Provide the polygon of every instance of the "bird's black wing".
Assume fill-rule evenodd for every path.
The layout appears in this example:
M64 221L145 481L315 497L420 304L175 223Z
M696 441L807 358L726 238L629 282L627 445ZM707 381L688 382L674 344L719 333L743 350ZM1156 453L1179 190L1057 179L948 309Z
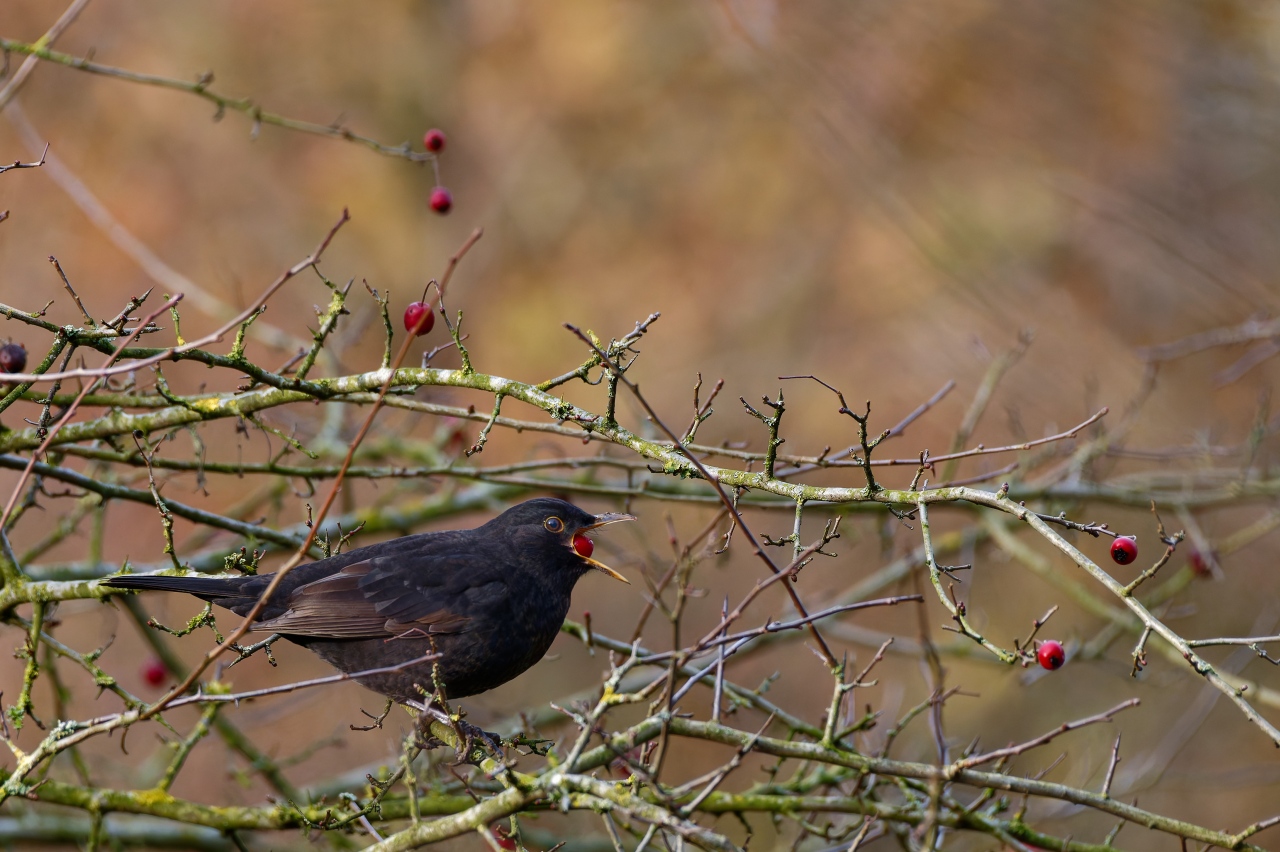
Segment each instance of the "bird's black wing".
M462 554L419 554L378 556L350 564L336 573L299 587L290 595L288 609L278 617L253 624L254 631L323 638L348 639L398 636L411 632L422 634L462 633L471 628L470 614L506 593L506 584L486 571L477 571L474 560Z

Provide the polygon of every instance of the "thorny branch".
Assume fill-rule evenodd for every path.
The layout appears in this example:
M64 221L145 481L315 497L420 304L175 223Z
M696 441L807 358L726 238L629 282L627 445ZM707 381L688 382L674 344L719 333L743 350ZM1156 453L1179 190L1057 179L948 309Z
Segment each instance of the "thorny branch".
M871 607L921 600L915 595L874 598L874 584L887 584L922 562L959 632L1003 663L1025 662L1026 644L1007 652L978 633L955 589L967 575L938 561L960 545L931 528L930 510L949 506L1029 528L1075 563L1096 585L1074 593L1087 602L1109 593L1105 617L1159 643L1229 698L1260 730L1276 732L1232 679L1198 656L1195 649L1212 645L1247 644L1263 657L1276 636L1186 640L1169 628L1137 582L1122 585L1059 533L1114 535L1106 526L1023 505L1029 500L1075 502L1108 493L1075 479L986 490L961 486L894 488L872 476L874 448L932 407L924 404L895 430L869 432L870 409L854 413L830 385L859 431L851 462L782 454L782 395L754 412L768 431L764 451L692 443L712 418L711 400L695 394L693 422L679 435L669 429L629 374L656 313L610 344L574 329L591 350L583 365L538 386L467 368L403 367L412 337L374 370L345 376L307 376L347 309L345 288L330 287L331 300L300 368L271 371L247 359L241 333L229 357L208 351L208 345L251 322L278 287L318 261L333 233L306 259L292 267L240 316L213 334L169 347L139 347L133 339L160 331L148 318L131 319L141 297L112 320L70 329L50 325L37 313L3 306L0 313L49 336L49 355L36 371L12 376L18 382L87 378L77 394L30 395L61 415L43 436L35 427L0 433L0 465L26 471L31 485L14 489L7 516L21 526L28 502L52 503L54 482L80 500L76 522L126 500L155 507L174 559L149 570L189 565L217 571L246 538L293 552L283 571L310 552L317 535L368 523L357 535L408 527L455 512L480 509L533 490L686 502L722 507L683 548L672 531L674 559L662 577L651 578L652 605L679 621L695 594L694 575L714 553L715 531L729 518L771 572L695 637L657 651L607 634L570 623L565 630L612 655L610 675L584 703L557 702L581 728L569 742L547 746L533 726L558 724L553 718L517 723L522 733L506 741L544 763L525 769L480 757L484 778L411 783L408 796L392 792L393 785L432 774L407 750L396 774L374 778L339 810L314 803L219 809L172 797L167 790L214 730L257 763L266 758L227 721L239 705L303 687L322 687L344 676L240 692L202 673L222 647L240 649L246 619L159 701L149 703L109 685L125 709L78 720L51 716L34 691L41 647L107 685L95 653L80 653L54 638L51 603L112 595L92 580L118 568L95 559L60 580L40 560L47 544L20 560L8 547L1 562L0 613L26 637L28 675L10 710L14 720L37 717L50 726L34 746L18 744L29 732L5 731L14 764L1 770L3 796L61 804L94 813L147 814L230 832L304 826L317 832L362 826L385 850L489 831L494 820L534 810L581 809L608 814L617 837L719 849L740 848L729 827L698 822L699 815L762 813L786 817L800 834L858 845L877 832L978 832L1006 843L1072 850L1100 850L1100 844L1040 832L1004 811L1003 793L1074 803L1189 840L1243 849L1270 824L1266 818L1232 835L1125 805L1114 791L1118 744L1101 793L1011 773L1009 761L1133 704L1072 722L1019 745L927 763L901 762L854 745L876 726L879 710L855 710L849 696L890 653L913 652L912 641L877 635L874 659L855 670L836 658L828 637L863 629L844 621ZM923 546L899 568L859 584L856 597L809 610L800 599L808 563L837 539L844 510L878 510L918 519ZM189 704L206 708L192 730L180 733L158 790L103 790L59 777L56 759L101 737ZM303 403L341 414L344 406L373 404L353 440L324 432L289 443L266 462L207 458L202 442L191 460L161 444L224 419L255 423L260 413ZM379 407L483 423L482 441L525 430L593 442L600 452L481 467L464 465L467 446L454 425L409 444L367 436ZM263 521L254 502L237 518L160 493L170 475L266 477L271 482L330 483L328 495L307 524L281 528ZM835 677L834 696L819 725L732 678L741 663L798 633L808 633ZM414 510L398 488L362 515L324 522L344 481L355 479L428 482L438 493ZM1106 410L1065 432L1021 444L922 459L948 462L996 451L1043 454L1040 460L1022 457L1028 469L1103 450L1091 442L1068 446ZM169 360L191 360L234 375L235 391L182 390L157 374L151 391L127 376ZM693 738L731 748L720 766L695 778L675 780L649 747ZM785 567L771 562L743 512L784 507L792 558ZM629 390L664 439L628 429L615 402L619 385ZM806 468L862 467L864 486L797 482ZM489 400L489 405L466 407L412 399L413 390L451 387ZM112 359L98 369L51 370L69 346L96 349ZM237 538L189 552L177 535L175 519ZM777 760L770 782L729 792L753 753ZM601 414L550 392L571 381L601 388ZM911 720L961 693L953 686L896 720L888 741L905 735ZM779 587L795 613L745 621ZM642 721L618 725L612 711L657 697ZM802 545L803 519L835 512L812 543ZM711 722L687 718L696 695L710 696ZM953 793L957 783L980 788L984 796L966 806ZM436 722L430 735L461 748L453 727ZM292 789L277 765L261 764L276 789ZM533 419L501 415L503 401L533 409ZM629 779L619 785L588 773L615 766ZM1273 694L1259 686L1247 697L1272 708ZM451 259L440 291L477 234ZM748 462L745 468L712 464L716 457ZM1170 554L1178 538L1158 530ZM670 608L661 597L675 593L681 603ZM1168 501L1185 512L1186 499Z

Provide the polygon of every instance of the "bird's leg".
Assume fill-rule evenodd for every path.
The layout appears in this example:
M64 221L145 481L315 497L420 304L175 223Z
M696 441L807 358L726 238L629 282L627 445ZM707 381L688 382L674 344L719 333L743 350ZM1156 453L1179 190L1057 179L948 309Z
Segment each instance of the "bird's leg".
M448 724L446 720L441 718L439 711L424 702L413 700L405 700L405 705L417 711L416 726L416 746L423 750L430 750L446 743L430 732L430 723L435 720Z
M503 757L501 736L483 729L464 720L460 716L452 714L443 714L445 723L451 726L462 743L462 747L457 750L457 758L455 763L472 762L471 756L478 742L483 743L483 747L493 756L501 760Z
M443 711L456 736L461 740L462 749L457 751L455 764L471 760L476 738L482 739L488 747L488 751L500 760L502 760L501 737L490 733L463 721L463 712L454 714L448 704L440 665L437 660L432 666L432 680L434 688L434 699L436 706ZM433 636L430 640L433 653L439 653Z

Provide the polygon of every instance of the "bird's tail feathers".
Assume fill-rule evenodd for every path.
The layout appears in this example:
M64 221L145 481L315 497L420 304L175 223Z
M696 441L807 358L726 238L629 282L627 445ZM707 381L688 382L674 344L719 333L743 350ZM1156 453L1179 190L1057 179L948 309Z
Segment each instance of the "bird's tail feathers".
M244 577L221 578L209 577L182 577L148 574L122 575L103 580L101 584L112 588L182 592L192 594L206 600L217 598L236 597L244 595L243 587Z

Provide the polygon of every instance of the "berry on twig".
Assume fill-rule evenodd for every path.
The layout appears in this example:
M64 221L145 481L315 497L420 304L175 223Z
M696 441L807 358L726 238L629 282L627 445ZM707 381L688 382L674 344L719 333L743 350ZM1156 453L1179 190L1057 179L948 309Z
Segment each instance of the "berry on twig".
M1055 640L1048 640L1040 643L1037 652L1037 660L1042 667L1050 671L1057 670L1065 663L1065 652L1061 643Z
M452 196L449 190L442 186L437 186L432 189L429 198L429 204L432 210L442 215L447 214L450 210L452 206Z
M1137 556L1137 552L1136 540L1132 537L1120 536L1115 539L1110 548L1110 553L1113 560L1117 563L1122 565L1127 564L1135 560Z
M435 153L442 151L446 143L446 135L440 129L434 128L427 131L424 135L423 139L424 147L429 151Z
M405 330L418 336L423 336L430 332L434 325L434 314L429 304L422 302L414 302L409 304L404 313L404 324Z

